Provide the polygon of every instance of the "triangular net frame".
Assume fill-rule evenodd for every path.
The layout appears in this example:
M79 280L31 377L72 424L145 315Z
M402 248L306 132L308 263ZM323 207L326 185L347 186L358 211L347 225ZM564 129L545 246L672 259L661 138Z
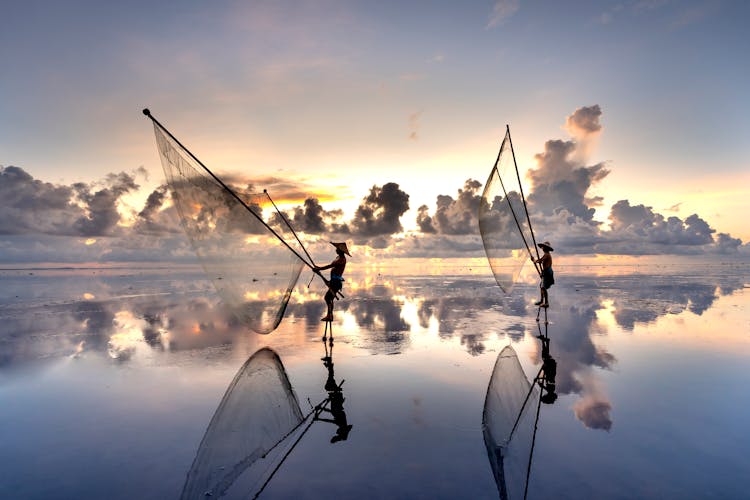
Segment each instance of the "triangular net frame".
M280 241L262 221L263 206L269 203L265 194L234 190L245 204L256 214L256 218L194 159L190 153L154 121L154 131L162 165L181 224L206 273L213 283L224 304L239 321L258 333L270 333L279 325L303 266L304 262ZM278 228L278 232L289 231L283 226Z
M540 391L537 385L532 386L525 374L514 349L507 345L498 355L487 390L483 414L483 433L489 460L501 498L506 499L524 498L528 460L533 441L535 420L535 409L540 396Z
M506 294L510 294L518 280L525 265L532 257L529 245L533 244L534 238L531 230L522 188L513 155L509 129L507 130L497 158L485 185L480 203L478 217L480 232L488 262L498 285Z
M270 348L262 348L250 357L238 372L227 390L209 424L186 479L180 500L202 500L206 498L250 498L250 492L258 490L293 444L295 436L305 419L279 356Z

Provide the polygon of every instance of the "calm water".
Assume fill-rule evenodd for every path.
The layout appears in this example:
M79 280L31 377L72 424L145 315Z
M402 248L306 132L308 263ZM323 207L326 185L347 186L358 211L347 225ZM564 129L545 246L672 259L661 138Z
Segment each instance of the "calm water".
M199 269L31 270L0 270L0 498L178 498L206 428L236 372L255 351L266 345L278 353L304 412L325 397L328 371L320 359L330 353L321 339L323 307L315 283L308 291L305 276L279 330L262 337L231 321ZM529 498L746 498L744 481L750 472L750 372L750 268L740 265L661 267L558 267L549 316L550 351L557 361L557 402L541 406L529 488ZM347 439L332 443L336 425L315 421L269 483L260 498L498 498L481 429L485 393L497 354L512 343L529 378L541 366L534 285L520 285L505 299L486 270L457 265L436 271L422 266L415 276L386 270L351 272L335 314L333 356L336 381L343 382L344 407L351 429Z

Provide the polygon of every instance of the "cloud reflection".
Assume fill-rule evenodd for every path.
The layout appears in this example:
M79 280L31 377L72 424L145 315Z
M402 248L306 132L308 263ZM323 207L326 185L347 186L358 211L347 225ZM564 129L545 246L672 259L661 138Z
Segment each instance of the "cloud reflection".
M144 272L103 276L87 273L85 279L66 281L44 276L25 276L6 280L6 289L0 299L0 372L31 363L94 355L122 364L178 352L252 343L256 336L233 317L209 288L197 285L196 275L144 276ZM386 281L350 277L348 297L336 304L337 335L345 335L354 347L376 354L398 354L410 350L416 342L454 342L472 356L479 356L495 348L497 340L518 343L538 333L534 317L536 309L529 306L537 296L535 286L520 285L509 298L502 296L490 276L455 276L394 277ZM557 361L557 393L578 396L572 407L577 418L588 428L610 430L613 424L613 408L596 369L611 370L618 360L598 338L610 333L601 311L610 309L613 325L629 332L636 325L649 325L665 315L703 315L719 298L743 288L744 280L730 269L697 277L671 270L658 275L568 275L554 291L553 306L549 311L551 353ZM268 340L297 343L319 336L324 305L317 293L299 290L290 303L280 330ZM531 361L541 364L541 352L535 351ZM229 355L230 348L218 355Z

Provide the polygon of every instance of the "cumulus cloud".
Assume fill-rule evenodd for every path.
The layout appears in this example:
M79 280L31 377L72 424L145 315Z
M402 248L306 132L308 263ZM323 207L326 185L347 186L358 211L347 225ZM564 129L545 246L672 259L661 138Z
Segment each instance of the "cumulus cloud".
M546 216L553 215L565 211L570 215L567 222L574 223L574 218L578 218L585 222L592 223L595 210L591 205L601 202L600 198L592 198L587 194L590 188L604 179L610 172L603 163L587 166L578 164L573 157L577 144L573 141L551 140L546 142L544 152L535 155L537 167L529 171L528 175L532 183L532 190L528 197L529 202L533 205L533 209Z
M55 185L37 180L21 168L13 166L0 168L0 234L36 234L78 236L104 236L113 235L119 232L118 225L120 218L117 208L123 194L139 189L133 175L128 173L110 174L101 182L92 184L78 183L69 186Z
M602 129L599 120L602 114L601 108L598 104L591 106L585 106L578 109L572 114L567 117L565 125L565 129L575 138L579 140L588 138L593 134L599 133Z
M567 117L564 127L573 137L569 140L555 139L546 141L543 151L535 155L535 166L526 173L531 185L527 200L537 239L552 241L569 253L594 253L644 255L651 254L696 254L707 253L744 255L750 252L750 246L728 234L717 234L707 221L695 213L684 219L659 214L651 207L621 199L609 208L609 228L595 218L596 210L603 208L603 198L593 191L609 176L610 168L603 162L590 164L587 159L592 141L603 131L601 107L596 104L579 108ZM456 196L438 194L434 214L427 205L419 206L416 215L419 239L405 239L394 250L415 255L428 255L431 251L445 255L453 255L460 251L481 248L471 236L478 234L477 211L481 195L481 183L468 179ZM497 223L503 225L502 211L497 210ZM514 223L509 219L508 231L514 230ZM678 203L666 211L675 211L680 207ZM486 201L492 206L500 199ZM508 194L512 201L517 193L512 192ZM514 207L521 205L520 198Z
M291 212L284 212L283 215L296 231L311 234L338 233L348 234L349 230L347 224L338 224L337 222L343 215L343 211L339 209L330 210L325 210L317 198L307 198L301 206L294 207ZM275 213L270 218L270 224L278 226L284 226L285 222L281 219L279 214Z
M145 205L141 211L137 213L134 229L139 233L156 235L180 232L179 221L176 211L170 201L171 199L169 192L166 185L161 185L152 191L147 198Z
M417 223L423 233L436 233L446 235L465 235L478 233L478 225L477 216L481 197L480 190L482 185L478 180L466 179L463 188L458 190L458 194L455 199L448 195L437 195L436 210L432 217L428 212L428 207L424 206L420 207L417 216Z
M654 208L625 198L606 208L595 190L607 180L611 165L588 161L590 141L604 132L601 106L595 104L578 108L566 118L563 128L572 138L547 140L525 177L531 186L526 197L537 240L549 240L567 254L691 254L750 255L750 245L727 233L720 233L697 213L684 218L676 216L680 202L657 213ZM143 172L109 174L97 182L62 185L39 181L17 166L0 167L0 244L4 260L41 258L70 262L79 258L90 261L115 259L139 260L184 259L191 252L169 190L162 184L151 191L140 209L128 207L122 199L140 188L136 180ZM409 209L409 195L393 182L373 186L362 200L352 218L345 221L343 211L324 207L325 194L317 194L305 182L282 177L247 178L237 174L222 177L256 212L278 228L284 224L273 209L260 209L266 202L262 189L269 189L277 203L299 204L283 214L299 232L311 235L338 234L374 250L387 249L390 256L413 257L483 256L477 218L483 184L469 177L455 194L437 194L434 206L422 205L414 213L417 229L404 234L401 218ZM196 221L211 230L250 234L262 234L266 230L237 203L218 211L210 208L230 195L218 188L189 205L197 208ZM417 134L419 112L410 117L410 127ZM596 210L609 214L609 226L601 223ZM503 225L502 211L498 210L497 224ZM504 199L487 200L491 207ZM507 217L509 230L515 227L513 220ZM508 193L512 203L517 193ZM67 245L62 243L64 237L71 238Z
M367 238L371 237L386 236L401 232L403 228L399 219L409 208L409 195L399 188L398 184L391 182L385 184L381 187L373 186L369 193L358 207L350 225L351 231L353 235Z
M626 200L620 200L611 207L610 215L611 229L606 235L608 242L600 247L608 253L613 253L625 248L629 249L628 253L682 253L677 247L683 247L683 253L686 247L693 247L713 244L714 240L712 235L715 231L708 223L696 214L690 216L683 220L673 216L666 218L662 215L654 212L652 208L644 205L632 205ZM732 240L725 237L721 240L728 251L732 246Z

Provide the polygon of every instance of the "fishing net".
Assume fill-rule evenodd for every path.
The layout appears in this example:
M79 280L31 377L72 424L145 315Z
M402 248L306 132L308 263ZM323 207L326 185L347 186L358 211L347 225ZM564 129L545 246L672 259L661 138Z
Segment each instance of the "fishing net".
M486 183L480 202L478 218L481 237L490 266L497 283L506 294L510 294L521 273L524 266L530 259L527 245L533 245L522 194L511 149L509 130L503 141L495 164Z
M207 429L185 482L181 500L193 500L209 498L249 498L251 492L256 490L288 449L293 440L291 436L304 420L297 400L280 359L272 349L263 348L250 357L239 371L228 388Z
M262 222L255 217L199 164L190 155L186 150L154 123L155 136L166 178L183 227L205 271L213 283L223 302L239 320L258 333L269 333L279 325L304 263L280 242ZM259 218L268 199L262 193L256 194L245 191L235 191ZM286 227L279 227L277 233L284 234Z
M515 351L511 346L506 346L498 356L487 391L483 415L483 427L485 444L501 498L508 499L523 498L527 474L527 466L532 444L536 409L540 394L538 386L533 387L525 405L524 402L531 386L521 366ZM512 430L517 420L516 429Z

